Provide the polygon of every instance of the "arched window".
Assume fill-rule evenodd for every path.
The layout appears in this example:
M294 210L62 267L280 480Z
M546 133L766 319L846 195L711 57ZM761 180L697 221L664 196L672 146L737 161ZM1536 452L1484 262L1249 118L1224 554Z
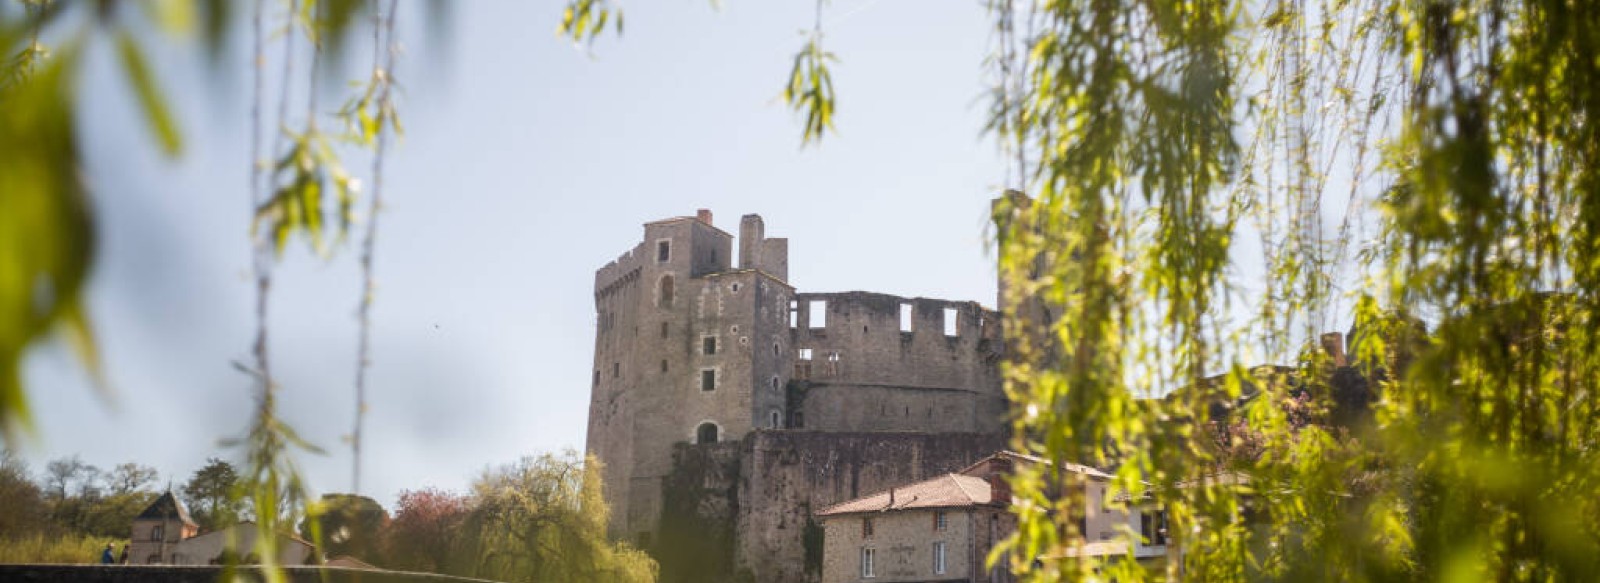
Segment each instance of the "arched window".
M719 430L715 423L705 422L698 427L696 433L696 443L718 443Z
M775 409L770 412L769 419L769 428L776 429L782 428L782 413L778 410Z
M674 298L674 283L672 275L666 275L661 278L659 285L659 291L660 305L664 307L669 307L673 304Z

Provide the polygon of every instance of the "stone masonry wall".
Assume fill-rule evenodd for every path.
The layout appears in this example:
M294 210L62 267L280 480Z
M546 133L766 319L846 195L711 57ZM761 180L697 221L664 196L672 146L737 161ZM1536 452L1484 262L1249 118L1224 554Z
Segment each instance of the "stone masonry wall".
M996 434L887 432L867 433L838 433L788 430L755 432L745 440L746 445L741 454L737 526L737 569L752 574L757 581L779 583L813 583L820 580L821 540L807 540L807 534L820 528L812 517L813 512L833 504L945 473L957 471L1005 447L1004 438Z

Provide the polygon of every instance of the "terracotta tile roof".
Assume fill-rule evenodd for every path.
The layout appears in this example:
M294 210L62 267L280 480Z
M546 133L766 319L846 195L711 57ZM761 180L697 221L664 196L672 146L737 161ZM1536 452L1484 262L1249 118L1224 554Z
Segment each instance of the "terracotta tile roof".
M1007 450L995 453L959 471L960 474L981 476L992 461L1001 460L1031 464L1050 465L1049 461L1041 457ZM1079 464L1063 462L1062 468L1071 472L1083 474L1090 477L1104 479L1113 479L1112 475L1093 467Z
M985 479L959 474L945 474L934 478L851 500L825 508L816 514L824 516L917 509L965 507L999 505L994 501L992 487Z

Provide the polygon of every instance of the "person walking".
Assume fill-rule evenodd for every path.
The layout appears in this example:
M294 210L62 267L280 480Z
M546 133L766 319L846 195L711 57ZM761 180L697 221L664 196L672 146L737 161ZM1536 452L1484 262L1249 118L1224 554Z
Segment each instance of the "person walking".
M114 559L113 554L113 543L107 543L102 553L100 562L103 564L112 564Z

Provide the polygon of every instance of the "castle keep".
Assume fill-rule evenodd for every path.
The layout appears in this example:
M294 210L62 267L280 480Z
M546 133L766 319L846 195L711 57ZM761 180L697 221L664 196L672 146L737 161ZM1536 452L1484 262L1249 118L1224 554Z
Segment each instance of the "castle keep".
M695 554L694 561L715 566L693 576L776 581L816 581L820 556L820 530L810 511L902 482L960 469L1003 446L1006 406L998 366L1002 346L999 314L976 303L902 297L868 292L802 293L788 281L788 239L767 238L760 215L741 217L735 258L734 235L714 226L711 212L702 209L695 215L646 223L641 243L597 271L594 289L597 321L587 449L604 463L604 490L611 505L610 535L632 540L661 559L664 579L689 578L674 554Z

